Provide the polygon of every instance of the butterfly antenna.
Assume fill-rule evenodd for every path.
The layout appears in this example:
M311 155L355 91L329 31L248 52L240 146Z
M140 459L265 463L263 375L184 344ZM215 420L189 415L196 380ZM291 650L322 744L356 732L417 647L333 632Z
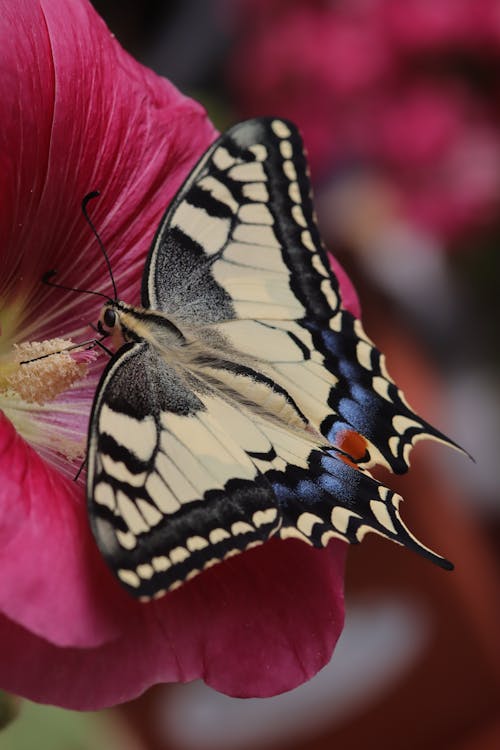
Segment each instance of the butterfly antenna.
M110 277L113 289L114 299L116 301L118 297L117 290L113 275L110 261L104 245L87 211L87 206L90 200L100 196L100 192L96 190L91 192L84 196L81 206L82 207L82 211L86 220L94 234L97 240L106 262Z
M97 291L67 286L62 284L56 283L51 280L58 272L55 270L51 270L44 273L42 277L42 282L48 286L68 291L90 294L101 297L107 300L111 299L106 295Z

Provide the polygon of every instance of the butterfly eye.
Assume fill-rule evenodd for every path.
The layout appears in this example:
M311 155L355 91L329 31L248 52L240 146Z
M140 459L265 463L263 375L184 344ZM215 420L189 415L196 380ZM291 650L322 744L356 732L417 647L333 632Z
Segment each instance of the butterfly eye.
M113 309L107 308L104 313L104 315L103 319L104 323L107 328L112 328L115 326L116 320L116 313Z

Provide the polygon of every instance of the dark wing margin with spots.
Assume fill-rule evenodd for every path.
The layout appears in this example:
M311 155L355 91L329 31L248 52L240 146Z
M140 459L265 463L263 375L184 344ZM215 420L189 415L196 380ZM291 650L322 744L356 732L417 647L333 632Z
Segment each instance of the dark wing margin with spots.
M337 374L338 382L335 388L331 390L329 402L331 413L321 425L321 432L337 447L345 452L362 467L369 467L374 464L382 464L395 473L405 473L409 467L411 448L421 439L434 439L465 453L458 445L415 413L387 371L384 355L378 350L363 330L362 323L348 312L341 310L328 330L311 323L311 330L316 347L323 355L326 368ZM370 442L370 447L365 449L362 441L356 439L356 435L361 436Z
M313 451L310 457L308 475L292 480L295 469L291 466L284 475L273 480L273 487L282 507L283 521L279 532L280 538L297 538L308 542L316 547L325 547L331 538L340 538L352 544L361 543L366 533L373 532L416 552L446 570L454 569L452 563L422 544L410 531L402 520L399 508L402 498L387 487L373 479L370 475L349 465L333 452Z

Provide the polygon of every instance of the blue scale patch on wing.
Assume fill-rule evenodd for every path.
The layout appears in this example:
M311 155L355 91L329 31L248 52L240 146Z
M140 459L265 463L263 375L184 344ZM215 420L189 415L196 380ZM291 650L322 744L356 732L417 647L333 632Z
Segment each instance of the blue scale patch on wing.
M399 511L401 497L365 473L345 463L338 454L315 451L311 454L308 478L296 483L275 480L274 486L282 507L283 521L279 533L282 538L299 538L317 547L325 547L331 538L340 538L352 544L361 542L367 532L373 532L412 549L445 569L453 569L451 563L420 543L403 523Z

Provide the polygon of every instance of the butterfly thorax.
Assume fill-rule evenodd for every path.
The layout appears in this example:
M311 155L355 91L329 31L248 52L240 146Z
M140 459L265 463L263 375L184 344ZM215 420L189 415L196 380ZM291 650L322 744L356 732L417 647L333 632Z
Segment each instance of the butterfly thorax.
M131 305L118 300L111 300L103 306L98 326L100 333L110 336L116 352L126 343L144 343L153 348L168 365L174 368L177 374L186 384L194 379L237 408L248 410L255 416L269 420L287 431L298 432L307 440L317 445L327 445L328 441L306 419L288 393L267 377L260 361L232 347L224 336L218 335L211 326L187 327L183 332L164 313Z
M98 326L100 332L110 337L116 350L125 344L131 342L137 343L145 341L155 348L163 351L176 348L185 344L185 338L179 329L162 313L134 306L118 300L111 300L103 306Z

